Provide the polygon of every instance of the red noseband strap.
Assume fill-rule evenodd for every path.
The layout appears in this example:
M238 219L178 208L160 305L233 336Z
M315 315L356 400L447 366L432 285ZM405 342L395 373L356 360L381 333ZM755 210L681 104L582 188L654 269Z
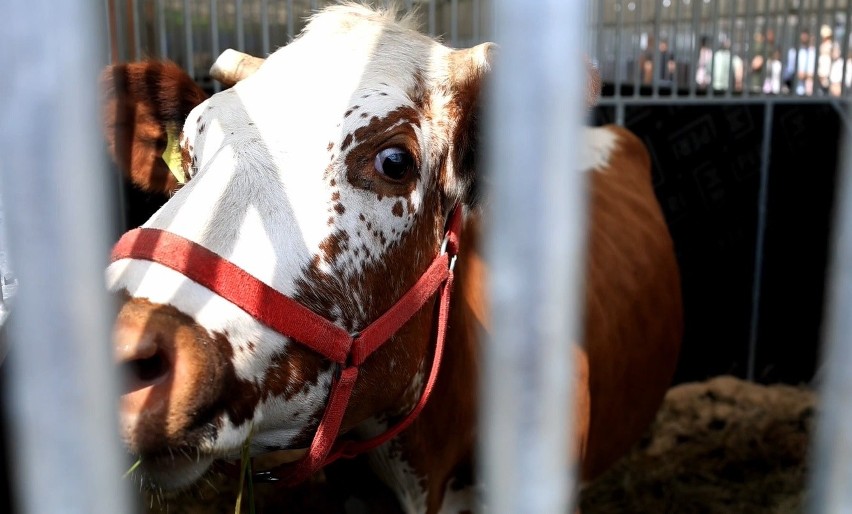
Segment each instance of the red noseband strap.
M444 345L453 277L452 265L457 254L461 224L461 208L456 206L450 216L443 249L412 288L399 299L394 306L356 335L351 335L333 323L279 292L229 261L198 244L172 233L157 229L141 228L125 233L113 249L111 261L129 258L152 261L177 271L241 308L253 317L286 337L308 347L339 365L341 370L332 385L326 408L307 455L281 479L288 483L301 481L320 468L341 457L352 457L384 443L409 426L420 413L428 400L438 374ZM363 441L336 441L345 412L361 366L370 355L389 339L437 293L439 293L439 308L435 349L429 377L417 404L402 420L377 437Z

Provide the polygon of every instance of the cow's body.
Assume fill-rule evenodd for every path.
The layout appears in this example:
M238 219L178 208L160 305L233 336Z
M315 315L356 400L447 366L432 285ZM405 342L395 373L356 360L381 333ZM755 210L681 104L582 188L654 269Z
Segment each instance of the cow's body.
M120 162L126 163L132 177L171 186L156 160L176 119L186 118L181 139L183 168L192 178L145 226L171 232L214 252L347 331L356 333L389 309L411 287L439 251L448 214L455 204L464 205L465 216L444 358L432 397L412 426L368 455L374 471L394 490L405 512L462 512L472 505L472 463L476 432L479 329L487 325L485 268L477 253L481 212L475 196L475 113L481 79L489 64L488 45L455 52L393 21L391 16L347 5L317 16L298 40L272 55L254 75L187 112L178 101L164 101L165 92L195 98L172 68L149 64L112 68L107 126ZM110 288L126 296L116 324L116 352L131 372L131 384L123 398L123 433L131 451L140 454L146 474L161 486L179 488L194 482L215 459L234 459L250 435L252 454L308 447L321 417L339 366L263 324L223 296L154 261L122 258L109 267ZM577 442L585 477L592 477L614 461L639 436L655 412L673 372L681 333L680 285L671 241L651 187L648 154L633 134L615 127L587 129L583 168L591 171L592 196L584 347L577 346ZM341 424L342 437L361 439L379 434L417 403L432 359L435 303L428 303L363 365Z

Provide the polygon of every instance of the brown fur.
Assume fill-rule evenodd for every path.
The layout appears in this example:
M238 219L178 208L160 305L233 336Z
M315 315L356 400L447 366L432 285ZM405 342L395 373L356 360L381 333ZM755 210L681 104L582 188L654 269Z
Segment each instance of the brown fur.
M177 137L190 111L207 97L204 91L176 64L169 62L147 61L135 63L114 65L106 68L101 74L100 85L103 97L103 125L110 155L122 171L134 184L149 192L170 193L179 185L161 157L168 141L167 130L177 131L172 137Z

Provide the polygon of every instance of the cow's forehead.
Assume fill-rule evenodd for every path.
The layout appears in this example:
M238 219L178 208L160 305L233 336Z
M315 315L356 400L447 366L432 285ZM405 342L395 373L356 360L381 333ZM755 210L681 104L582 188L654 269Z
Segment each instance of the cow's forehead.
M407 27L406 22L394 22L391 16L373 12L361 12L358 8L350 6L325 11L310 22L302 35L293 42L270 55L257 74L237 87L263 94L287 94L290 100L321 97L325 100L323 105L314 107L338 113L352 103L382 104L382 97L375 97L366 102L357 102L370 92L379 90L390 95L395 91L404 95L416 91L425 82L439 80L445 73L446 57L450 49ZM400 97L383 99L388 104L400 101Z

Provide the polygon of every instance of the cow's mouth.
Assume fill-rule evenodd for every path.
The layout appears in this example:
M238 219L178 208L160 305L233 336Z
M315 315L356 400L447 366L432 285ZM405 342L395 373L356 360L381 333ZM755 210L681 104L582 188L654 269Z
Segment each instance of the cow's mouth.
M210 468L214 461L215 457L202 455L197 452L193 454L187 451L173 451L166 454L140 456L138 470L142 485L150 489L156 489L164 491L176 491L185 489L197 482Z
M201 454L198 450L176 449L163 454L140 456L138 469L142 484L150 489L156 489L166 492L183 490L193 485L209 471L237 476L241 469L240 458L224 458ZM309 448L269 451L252 457L252 469L255 474L262 475L269 470L286 468L295 464L307 454Z

